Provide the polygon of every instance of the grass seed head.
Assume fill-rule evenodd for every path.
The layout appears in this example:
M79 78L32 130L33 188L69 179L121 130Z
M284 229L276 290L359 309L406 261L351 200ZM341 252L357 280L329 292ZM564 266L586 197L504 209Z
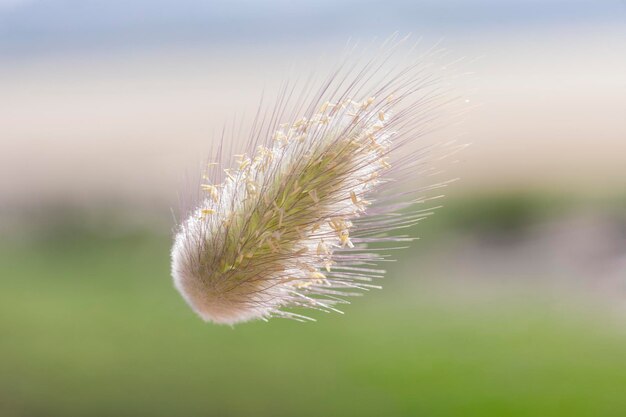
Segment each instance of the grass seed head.
M204 320L226 324L277 317L305 320L309 318L289 310L302 307L336 312L343 298L376 286L369 283L385 272L370 266L386 257L380 252L367 249L373 243L403 241L411 238L386 235L389 230L410 226L424 216L404 209L412 203L414 191L403 189L401 180L418 173L425 156L423 149L400 154L398 150L418 138L430 127L428 118L441 99L433 89L433 79L424 73L422 63L394 70L372 84L368 83L381 72L370 63L359 71L349 71L346 79L334 87L334 94L328 94L329 87L340 78L336 73L305 105L294 106L305 111L288 121L278 120L256 131L256 138L269 137L261 146L251 141L252 153L236 155L234 166L225 170L221 181L210 183L211 175L204 176L209 181L201 185L203 196L178 228L172 252L172 270L175 286L194 311ZM274 114L283 115L288 103L282 100ZM397 153L397 166L389 160Z

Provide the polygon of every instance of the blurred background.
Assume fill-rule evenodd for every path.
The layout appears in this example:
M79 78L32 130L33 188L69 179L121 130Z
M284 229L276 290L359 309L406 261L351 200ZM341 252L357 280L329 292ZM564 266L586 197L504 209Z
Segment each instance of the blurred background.
M626 407L626 3L618 0L509 0L267 1L151 0L0 0L0 416L55 416L624 416ZM349 40L385 39L393 32L412 33L426 48L441 41L453 60L461 57L473 108L461 127L470 146L444 175L462 178L447 189L443 208L410 232L421 238L390 267L383 289L354 300L343 315L315 314L319 322L307 324L276 320L227 328L201 323L173 289L169 272L169 250L175 214L188 178L196 178L219 131L234 117L252 113L260 97L300 63L333 62Z

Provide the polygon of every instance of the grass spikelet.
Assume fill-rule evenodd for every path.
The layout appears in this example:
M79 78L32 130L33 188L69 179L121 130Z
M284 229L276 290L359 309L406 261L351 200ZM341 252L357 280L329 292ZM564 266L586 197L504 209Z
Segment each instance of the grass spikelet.
M411 237L387 232L413 225L428 213L408 209L424 190L406 188L407 179L429 172L423 167L430 150L406 146L436 128L434 111L446 102L439 83L422 61L388 71L382 69L391 57L385 55L358 67L334 73L316 94L290 101L294 91L285 87L269 120L259 121L251 131L249 153L236 155L234 163L220 175L214 167L201 186L202 197L178 228L172 252L172 272L176 287L194 311L204 320L226 324L276 317L311 320L291 310L302 307L334 312L346 297L377 286L369 282L383 275L384 271L371 266L386 259L386 252L371 248L371 244L410 241Z

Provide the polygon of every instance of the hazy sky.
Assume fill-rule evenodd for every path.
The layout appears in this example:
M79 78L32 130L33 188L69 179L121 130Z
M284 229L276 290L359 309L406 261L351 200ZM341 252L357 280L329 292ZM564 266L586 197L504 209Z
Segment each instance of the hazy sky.
M91 49L131 48L183 44L209 44L229 42L261 43L273 40L293 41L314 37L321 38L339 36L383 36L394 31L450 36L461 33L472 34L505 30L532 31L538 26L590 24L616 24L626 22L626 3L622 0L388 0L327 0L305 1L275 0L266 1L244 0L217 1L195 0L0 0L0 53L6 57Z

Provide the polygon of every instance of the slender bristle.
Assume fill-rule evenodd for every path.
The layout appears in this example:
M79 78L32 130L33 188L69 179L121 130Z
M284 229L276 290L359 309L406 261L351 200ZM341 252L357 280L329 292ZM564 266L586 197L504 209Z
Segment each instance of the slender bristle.
M343 298L377 286L369 282L385 274L382 270L371 268L370 264L385 260L382 252L366 248L368 244L382 242L398 243L412 240L409 236L385 235L388 231L412 226L429 213L401 210L415 202L411 192L401 188L394 175L405 176L420 172L427 152L423 149L396 156L392 166L391 158L399 147L419 137L433 127L428 122L434 107L433 100L442 98L431 88L433 79L416 66L403 68L385 77L372 87L364 85L377 71L370 62L351 80L342 80L334 95L326 94L331 83L338 79L336 73L308 105L308 109L298 118L276 125L263 145L258 145L248 154L236 155L235 166L224 170L225 178L207 174L201 188L203 196L199 204L179 227L172 252L172 268L175 285L189 304L204 320L228 324L273 317L286 317L301 321L309 318L286 310L295 307L305 307L335 312ZM287 105L287 99L278 105L272 120L278 120ZM365 88L372 93L355 98L350 96Z

